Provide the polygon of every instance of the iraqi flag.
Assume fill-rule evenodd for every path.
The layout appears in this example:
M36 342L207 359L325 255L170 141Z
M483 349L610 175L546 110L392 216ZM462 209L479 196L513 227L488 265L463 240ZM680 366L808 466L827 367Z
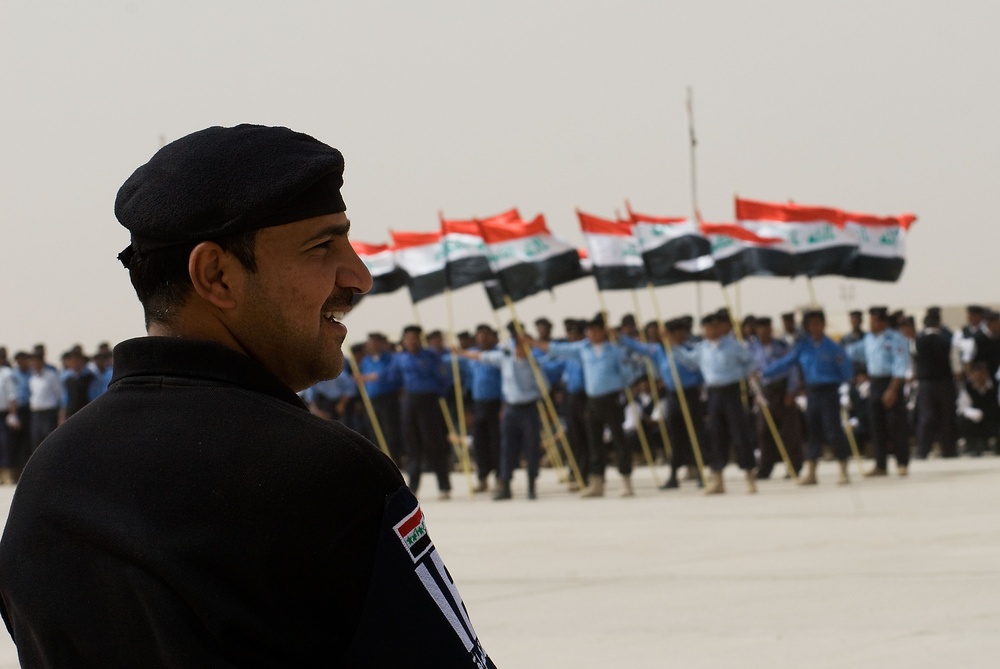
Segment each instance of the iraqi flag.
M909 228L917 219L912 213L884 217L859 213L843 212L845 228L857 237L858 245L854 255L845 265L840 273L847 277L889 282L897 281L905 265L905 238Z
M716 279L725 286L749 276L794 276L795 266L794 255L789 252L784 239L759 235L741 226L731 223L709 223L701 222L701 229L711 243L711 255L714 262L714 272Z
M537 293L586 276L580 265L580 258L576 248L551 234L546 225L544 215L540 215L530 222L508 222L504 223L481 221L480 226L486 244L491 266L504 293L516 301Z
M441 217L441 229L446 265L446 279L448 285L452 290L493 279L493 274L486 252L486 247L480 229L480 220L475 219L463 220L445 219ZM487 222L504 223L519 221L521 217L515 208L483 220Z
M784 240L784 246L794 257L796 275L813 276L840 274L847 263L857 254L858 244L857 234L846 228L842 210L829 207L772 203L735 198L736 224L762 237L776 237Z
M681 268L693 265L704 265L705 259L711 255L711 243L702 233L696 220L684 217L658 217L634 212L626 200L626 209L633 226L633 234L637 239L648 277L656 285L667 285L692 280L703 280L694 277L692 272L678 268L679 262Z
M396 265L405 271L408 278L407 283L413 303L443 293L446 285L445 261L440 232L417 232L391 231Z
M407 274L396 265L392 248L386 244L370 244L363 242L351 240L351 244L355 251L364 263L372 277L374 287L365 295L371 295L394 292L407 284Z
M593 274L600 290L618 290L642 287L647 283L646 273L639 247L638 241L632 233L633 225L629 222L617 222L601 218L577 211L580 226L588 251L588 259L591 264Z

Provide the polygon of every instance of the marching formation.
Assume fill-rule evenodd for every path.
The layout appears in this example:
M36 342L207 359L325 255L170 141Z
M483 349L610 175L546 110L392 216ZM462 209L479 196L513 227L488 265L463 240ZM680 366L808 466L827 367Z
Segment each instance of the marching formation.
M603 496L608 465L613 463L621 478L623 495L634 496L633 469L637 463L669 462L670 476L660 487L675 490L688 478L710 495L726 492L722 471L733 461L743 472L749 493L783 461L785 475L803 485L817 485L819 464L826 458L836 463L838 484L848 484L851 455L873 459L864 476L887 477L891 458L898 476L907 476L911 454L924 459L937 447L941 457L957 457L961 441L968 456L996 447L1000 418L996 380L1000 362L1000 314L972 304L966 325L953 333L941 323L940 308L928 308L918 329L914 317L875 306L864 313L851 312L852 330L835 341L826 332L826 315L819 309L782 315L780 328L768 317L747 316L735 328L726 310L703 316L697 326L689 315L639 327L630 315L611 328L602 313L588 320L567 319L558 340L548 319L537 320L533 335L512 321L503 341L494 327L484 324L457 335L455 345L448 347L441 332L406 326L399 347L379 332L353 347L354 366L337 379L318 384L302 393L313 413L346 423L382 446L408 475L410 489L417 491L424 471L435 474L442 499L451 496L450 473L456 466L466 472L474 492L492 491L494 500L512 499L514 472L524 466L527 499L537 498L536 479L542 464L562 468L568 487L586 498Z

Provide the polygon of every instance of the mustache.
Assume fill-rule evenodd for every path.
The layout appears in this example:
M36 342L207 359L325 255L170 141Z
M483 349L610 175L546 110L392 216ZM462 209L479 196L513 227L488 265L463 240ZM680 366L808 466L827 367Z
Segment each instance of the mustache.
M355 296L360 294L350 289L339 289L332 294L324 304L324 310L341 311L349 310L355 303Z

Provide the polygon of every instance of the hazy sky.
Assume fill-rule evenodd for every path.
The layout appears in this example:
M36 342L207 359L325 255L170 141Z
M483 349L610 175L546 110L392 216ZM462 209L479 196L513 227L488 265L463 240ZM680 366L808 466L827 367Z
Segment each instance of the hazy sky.
M385 242L388 229L434 230L439 210L452 217L485 216L516 205L525 217L544 212L555 233L581 244L574 208L610 218L628 197L636 210L665 216L690 213L689 159L684 99L687 85L695 89L700 205L708 220L731 219L733 196L829 205L886 215L912 211L920 217L908 240L908 265L897 285L818 278L815 290L830 311L877 302L905 306L997 301L995 224L1000 156L1000 3L906 1L556 2L161 2L0 0L0 343L19 349L44 340L55 353L78 341L86 347L143 334L141 310L116 256L129 239L112 214L117 189L161 144L203 127L247 122L287 125L340 148L346 156L345 195L356 239ZM354 339L375 328L393 333L413 317L405 291L366 300L347 321ZM742 310L773 313L808 301L802 280L751 279L741 289ZM590 315L598 308L589 280L523 302L522 317ZM454 296L460 328L492 319L481 289L472 286ZM657 291L665 313L695 310L695 290L688 286ZM426 325L446 326L443 297L420 304ZM628 292L608 296L613 318L633 309ZM722 304L717 286L703 286L704 309ZM648 299L641 297L642 316L652 316Z

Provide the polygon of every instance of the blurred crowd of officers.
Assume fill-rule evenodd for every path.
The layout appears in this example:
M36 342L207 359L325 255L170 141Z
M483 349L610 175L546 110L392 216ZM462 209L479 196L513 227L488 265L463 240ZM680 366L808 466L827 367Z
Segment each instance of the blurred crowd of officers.
M385 447L416 492L425 471L434 474L441 498L450 497L451 475L467 451L476 493L491 491L495 500L511 499L514 470L526 469L526 497L537 498L536 482L541 464L567 464L565 482L586 497L603 497L606 471L613 461L621 478L623 495L633 496L632 473L634 462L668 462L671 472L662 489L677 489L686 478L710 495L726 492L722 471L732 461L743 471L749 493L784 460L784 474L805 485L816 484L819 461L836 460L839 484L849 483L848 462L853 453L874 459L865 476L887 476L891 456L899 476L907 476L911 453L922 460L935 452L946 458L997 452L1000 433L1000 313L970 304L964 325L953 333L942 322L940 308L929 307L918 325L914 316L877 307L850 313L851 330L835 341L826 334L826 315L819 309L781 315L780 326L767 317L745 316L736 331L726 309L702 317L698 334L690 315L640 327L629 314L614 328L600 314L590 319L564 319L561 339L547 318L537 319L532 333L510 322L504 337L490 324L458 334L450 347L440 331L425 333L415 324L404 328L399 343L378 332L351 348L351 363L340 377L319 383L300 394L315 415L343 422ZM31 453L51 431L107 389L113 370L113 351L105 342L90 357L77 345L62 355L60 368L47 361L44 344L11 356L0 346L0 483L12 484Z
M356 368L302 393L314 414L343 421L375 441L374 416L384 444L417 491L423 473L434 473L441 498L450 497L450 474L462 459L458 405L463 407L476 492L491 491L495 500L511 499L514 471L525 468L527 497L534 500L540 465L573 461L580 476L565 475L566 484L586 497L604 496L606 470L613 462L621 478L622 495L633 496L632 472L635 462L669 462L670 475L661 488L676 489L687 478L711 495L726 492L722 471L733 461L743 472L749 493L784 460L784 475L806 485L817 484L817 467L823 459L837 462L837 483L846 484L852 451L873 461L865 476L888 476L891 459L899 476L907 476L911 457L958 457L961 448L972 457L997 448L1000 414L996 384L1000 358L1000 314L970 304L965 325L954 333L942 323L940 308L929 307L918 325L914 316L880 307L850 313L851 330L836 341L826 334L826 315L819 309L781 315L780 324L767 317L745 316L736 331L726 309L702 317L697 335L694 318L686 316L640 326L628 314L613 328L602 317L564 320L561 339L547 318L537 319L532 334L510 322L503 337L488 323L458 334L450 347L440 331L424 333L417 325L406 326L398 345L379 332L351 348ZM558 417L550 421L545 396L549 396ZM564 437L571 453L558 454L559 437ZM457 368L461 398L454 391Z

